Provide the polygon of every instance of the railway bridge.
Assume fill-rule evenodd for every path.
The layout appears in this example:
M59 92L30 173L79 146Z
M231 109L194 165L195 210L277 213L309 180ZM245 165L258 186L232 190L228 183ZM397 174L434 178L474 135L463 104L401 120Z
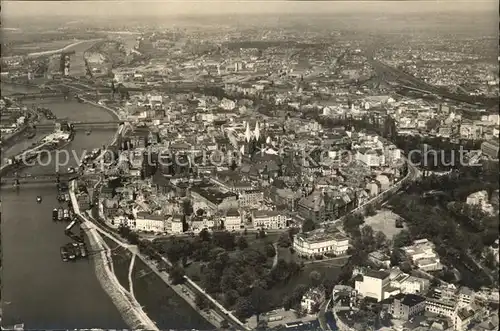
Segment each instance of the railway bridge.
M95 121L93 122L72 122L68 123L73 126L73 130L77 131L93 129L115 129L124 122L118 121ZM36 125L36 131L55 131L55 123L45 123Z
M68 96L68 93L66 93L58 91L41 91L43 92L31 93L16 93L9 95L10 98L21 101L26 100L34 100L47 98L62 97Z
M61 174L53 173L41 173L39 174L28 174L12 175L2 176L0 181L1 186L14 185L19 185L33 183L53 183L55 184L61 181L69 181L78 178L80 174L74 173L65 173Z

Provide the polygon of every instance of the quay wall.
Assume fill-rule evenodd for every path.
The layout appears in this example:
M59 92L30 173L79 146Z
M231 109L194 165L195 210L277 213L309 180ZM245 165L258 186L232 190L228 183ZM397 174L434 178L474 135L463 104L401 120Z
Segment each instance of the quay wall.
M21 135L24 134L28 127L28 125L24 125L24 126L20 128L20 129L6 136L4 134L4 139L0 140L2 141L2 146L3 148L7 147L7 148L14 144Z
M95 228L91 227L86 219L82 215L79 210L74 190L77 181L72 181L70 185L70 194L71 200L75 213L79 218L81 222L81 226L87 234L92 251L100 253L91 256L94 264L96 275L102 287L112 300L122 316L126 324L133 329L158 330L153 321L149 319L138 303L121 285L111 269L113 263L108 249L103 245L99 235Z

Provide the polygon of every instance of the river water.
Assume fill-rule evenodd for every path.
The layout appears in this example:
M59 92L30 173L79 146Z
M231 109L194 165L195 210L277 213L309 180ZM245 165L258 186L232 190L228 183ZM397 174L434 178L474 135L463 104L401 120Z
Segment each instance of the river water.
M102 328L118 329L127 327L110 299L102 289L94 273L93 264L86 260L69 263L61 262L59 247L71 241L64 234L65 224L52 222L52 209L58 206L56 184L34 184L24 184L18 189L6 186L0 191L2 203L2 245L3 255L2 292L3 326L24 322L27 329L49 329ZM158 278L141 277L134 281L135 292L141 304L145 306L145 310L161 329L196 329L213 329L201 316ZM54 99L35 102L39 106L49 108L59 118L66 118L70 121L105 121L113 119L111 114L100 108L71 100ZM85 150L89 152L93 149L109 143L116 131L105 129L96 129L89 135L77 130L73 141L63 149L80 157ZM49 160L45 158L48 164L25 168L19 173L29 173L33 175L55 172L55 159ZM9 155L30 146L32 142L20 142L9 149ZM36 89L19 86L8 86L12 92L36 92ZM66 172L67 167L77 166L77 158L70 158L70 162L60 169L61 174ZM38 195L44 197L41 204L35 203Z
M2 292L3 326L24 322L27 329L66 329L98 327L103 328L127 328L111 300L103 290L95 275L92 263L88 259L72 263L61 262L59 247L71 241L63 234L66 224L53 222L51 218L52 209L58 206L56 184L27 184L19 189L5 187L1 189L2 210L2 249L3 257L2 280ZM85 121L108 120L112 118L110 114L97 107L72 101L54 100L46 100L39 105L52 109L56 116ZM66 149L79 153L83 150L89 150L110 142L115 132L111 130L98 130L88 136L79 132ZM54 161L46 166L36 166L23 170L32 173L46 173L55 170ZM35 203L38 195L44 197L41 204ZM12 148L16 150L24 148L23 143ZM16 91L28 91L22 87ZM72 160L70 166L75 165L76 161ZM15 90L18 86L10 88Z

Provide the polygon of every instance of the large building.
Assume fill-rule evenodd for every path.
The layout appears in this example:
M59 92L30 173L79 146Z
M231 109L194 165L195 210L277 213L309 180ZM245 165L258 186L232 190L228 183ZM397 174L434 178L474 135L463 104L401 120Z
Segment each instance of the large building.
M305 256L309 257L314 256L320 256L328 253L338 255L346 254L349 246L349 241L347 237L339 232L333 233L326 233L323 231L315 231L307 233L302 233L294 235L293 247L296 253L301 256Z
M282 229L286 228L287 224L287 217L283 214L277 211L271 210L259 210L252 213L252 221L254 228L259 229Z
M481 144L481 152L485 155L494 160L498 160L499 156L499 144L498 140L489 140L491 141L486 141Z
M220 191L212 185L205 185L203 186L196 186L192 187L190 193L193 200L193 209L196 210L201 209L205 210L209 214L213 214L219 211L223 211L231 209L238 209L238 200L236 194L230 192L224 193Z
M438 254L434 251L434 244L426 239L415 240L412 246L402 247L402 249L406 254L419 269L426 271L430 271L441 270L442 268Z
M413 294L398 294L390 299L391 302L389 307L389 311L394 318L407 321L415 316L420 314L425 311L426 301L425 297Z
M376 271L370 270L361 275L356 276L355 286L355 290L364 297L369 297L381 302L384 298L385 289L390 282L390 273L383 271Z

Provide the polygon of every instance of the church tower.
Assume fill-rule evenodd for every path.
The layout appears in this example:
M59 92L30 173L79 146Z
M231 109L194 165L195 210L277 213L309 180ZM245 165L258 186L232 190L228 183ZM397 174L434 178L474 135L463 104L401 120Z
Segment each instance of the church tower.
M251 141L252 135L250 128L250 124L247 122L246 124L245 139L248 144Z
M258 142L260 139L260 130L259 123L257 120L254 132L254 136L256 141Z

